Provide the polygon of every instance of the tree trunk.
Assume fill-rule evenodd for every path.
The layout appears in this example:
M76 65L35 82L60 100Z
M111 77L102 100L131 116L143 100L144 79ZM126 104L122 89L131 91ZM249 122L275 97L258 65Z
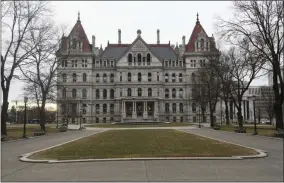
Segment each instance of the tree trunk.
M274 105L275 114L276 124L276 129L283 129L283 121L282 110L282 106L280 102L281 101L276 101Z
M210 125L212 129L214 126L214 119L213 110L210 109Z
M225 115L226 121L226 125L229 125L229 110L228 101L226 100L224 100L225 104Z
M45 101L46 103L45 99L43 99L42 104L40 110L40 122L41 130L45 131Z
M8 108L9 104L8 99L8 94L9 90L3 90L2 88L3 94L3 102L1 112L1 135L7 135L7 128L6 124L8 117Z
M237 117L238 115L238 123L240 128L244 127L243 126L243 117L241 113L241 108L238 108Z

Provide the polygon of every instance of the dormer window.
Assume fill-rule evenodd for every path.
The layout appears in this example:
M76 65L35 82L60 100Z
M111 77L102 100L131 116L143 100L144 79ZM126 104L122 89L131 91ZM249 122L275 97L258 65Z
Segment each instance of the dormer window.
M130 52L128 55L128 64L131 65L132 65L132 54Z
M141 60L142 62L141 58L141 54L139 52L137 56L138 58L138 65L141 65Z
M151 60L151 56L148 52L147 57L147 65L150 65Z
M201 41L201 50L204 50L204 39L201 39L200 43Z

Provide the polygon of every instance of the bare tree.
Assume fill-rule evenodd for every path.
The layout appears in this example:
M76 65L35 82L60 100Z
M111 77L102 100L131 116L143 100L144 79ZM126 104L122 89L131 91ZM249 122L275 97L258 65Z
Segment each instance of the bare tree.
M284 87L283 76L281 76L281 67L283 67L283 59L281 62L281 54L283 57L284 45L284 34L283 30L284 24L284 2L282 1L269 0L261 1L251 0L253 1L234 1L233 5L234 9L234 19L229 21L219 18L219 22L216 24L218 28L220 35L236 45L239 41L244 38L248 40L249 42L267 62L271 66L273 73L273 88L275 96L274 99L274 108L276 119L276 128L283 129L283 121L282 106L284 98Z
M48 2L36 1L10 1L2 3L6 9L2 9L2 26L4 30L5 37L3 43L3 51L1 55L1 86L3 94L3 101L1 115L1 135L7 135L6 125L8 105L9 105L8 100L11 81L19 76L15 73L24 60L32 54L35 49L36 45L35 45L28 50L23 50L21 47L27 39L28 33L32 30L33 26L39 21L41 16L47 12L47 6Z

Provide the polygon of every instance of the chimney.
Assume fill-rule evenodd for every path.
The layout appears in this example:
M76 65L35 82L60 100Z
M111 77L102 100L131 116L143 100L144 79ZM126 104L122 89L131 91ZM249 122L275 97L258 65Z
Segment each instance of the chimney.
M185 36L182 36L182 43L184 49L185 46Z
M94 49L95 47L95 39L96 39L94 34L93 36L92 34L92 45Z
M122 30L118 29L118 44L121 44L121 31Z
M157 44L160 44L160 32L158 28L157 31Z

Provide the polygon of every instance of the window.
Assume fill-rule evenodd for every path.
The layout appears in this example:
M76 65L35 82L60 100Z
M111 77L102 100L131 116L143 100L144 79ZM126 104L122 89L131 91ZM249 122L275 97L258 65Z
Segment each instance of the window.
M77 67L77 60L72 60L72 67Z
M72 76L73 78L73 82L76 82L77 78L76 72L75 74L74 72Z
M114 89L111 89L110 92L110 98L113 99L114 99L114 92L115 94Z
M181 87L179 90L179 98L183 98L183 89Z
M169 89L165 89L165 98L169 98Z
M180 120L180 122L183 122L183 117L181 115Z
M86 112L87 112L85 108L82 109L82 114L86 114Z
M168 114L169 110L169 103L166 103L165 106L165 112L167 112Z
M165 76L165 82L168 82L168 73L166 73Z
M128 73L128 82L131 82L131 73Z
M152 76L152 74L150 73L148 73L148 82L151 82Z
M84 88L82 91L82 97L83 99L87 98L87 90Z
M195 82L195 73L192 73L192 82Z
M172 62L172 67L175 67L175 61Z
M176 116L173 117L173 122L176 122Z
M106 60L104 61L103 62L104 67L108 66L107 65Z
M110 113L113 114L114 114L114 104L110 104Z
M179 105L179 109L180 113L183 113L183 103L180 103Z
M140 81L142 80L141 73L138 73L138 82L142 82Z
M77 93L76 89L73 89L72 92L72 97L75 98L77 97Z
M176 89L174 87L172 90L172 98L176 98Z
M114 63L115 62L111 61L111 67L114 67Z
M87 67L87 60L82 60L82 67Z
M63 88L62 93L62 98L65 99L66 97L66 88Z
M150 88L148 88L148 96L151 97L152 95L152 89Z
M139 52L137 56L138 58L138 65L141 65L141 60L142 62L141 58L141 54Z
M179 76L179 82L182 82L182 73L180 73Z
M182 67L182 61L179 61L179 66Z
M172 109L173 113L176 113L176 103L173 103L172 105Z
M201 50L204 50L204 39L201 39L200 43L201 41Z
M107 67L110 67L110 63L108 59L107 62Z
M195 114L196 110L196 104L194 103L192 103L192 112L194 112Z
M148 52L147 57L147 65L150 65L151 60L151 56Z
M100 112L100 104L96 104L96 114L99 114Z
M87 81L87 77L86 73L83 73L83 82L86 82Z
M74 103L72 105L72 112L75 113L76 113L77 109L76 111L77 107L77 105L78 104Z
M122 72L120 72L120 82L122 82Z
M140 88L138 88L138 95L139 97L142 96L142 89Z
M159 96L159 88L157 88L157 96Z
M111 74L110 77L110 82L113 83L114 81L114 74Z
M67 67L67 60L62 60L62 67Z
M100 67L102 67L102 60L100 60Z
M120 90L120 97L122 97L123 93L122 87Z
M131 88L128 88L127 93L128 96L131 96Z
M96 99L99 99L100 97L100 93L99 89L96 89Z
M172 64L170 59L169 62L169 67L173 66L170 64Z
M168 67L168 61L165 61L165 67Z
M104 89L103 92L103 99L106 99L107 97L107 89Z
M106 117L103 118L103 123L106 123Z
M62 76L62 81L65 82L67 81L67 76L68 75L64 74Z
M143 64L145 67L146 63L146 57L143 57Z
M157 81L159 81L159 72L157 72Z
M110 119L111 124L114 120L114 118L112 116Z
M100 118L96 117L96 123L99 123L99 119Z
M103 104L103 114L106 114L107 112L107 104Z
M132 65L132 54L130 52L128 55L128 64L131 65Z
M107 75L105 74L103 74L103 82L107 82Z
M100 82L100 78L99 74L96 74L96 82L99 83Z
M175 82L176 80L176 76L174 72L172 75L172 82Z

